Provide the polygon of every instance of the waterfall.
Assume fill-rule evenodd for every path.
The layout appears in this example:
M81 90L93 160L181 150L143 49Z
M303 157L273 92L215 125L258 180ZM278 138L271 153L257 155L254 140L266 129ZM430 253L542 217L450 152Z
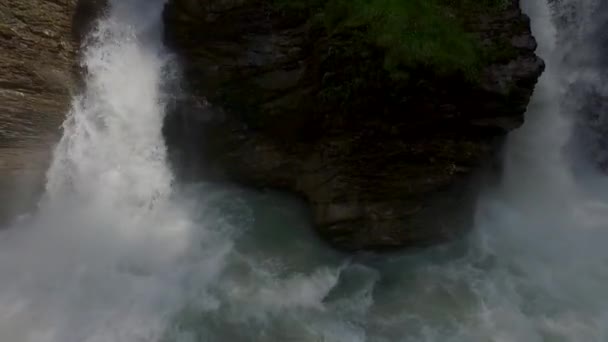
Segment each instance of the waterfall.
M0 236L0 341L58 342L157 341L164 332L167 319L178 304L179 272L178 259L186 257L192 233L189 219L172 201L172 175L165 160L166 154L161 132L165 102L163 84L173 73L171 57L163 48L161 18L164 0L118 0L111 2L106 16L100 20L88 39L83 54L82 66L86 70L84 91L73 99L72 108L65 122L63 136L54 154L54 159L48 173L46 193L34 215L23 219Z
M36 211L0 233L0 340L10 342L99 342L298 341L559 342L604 342L608 340L608 298L603 294L608 282L608 191L608 183L602 170L602 136L599 132L603 107L588 106L589 94L604 96L601 55L594 53L605 38L600 33L608 14L605 4L592 0L522 0L522 6L532 19L533 32L547 66L528 109L525 125L508 137L502 181L480 195L475 230L467 239L414 254L346 257L318 242L307 221L306 211L284 197L205 183L177 185L169 168L161 132L167 97L164 89L179 75L171 55L162 45L162 0L114 0L89 37L83 55L86 87L75 97L50 168L46 191Z

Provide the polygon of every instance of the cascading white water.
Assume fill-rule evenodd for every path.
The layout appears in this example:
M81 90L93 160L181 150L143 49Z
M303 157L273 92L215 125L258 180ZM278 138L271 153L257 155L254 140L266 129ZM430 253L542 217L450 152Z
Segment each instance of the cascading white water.
M72 109L64 126L64 135L56 151L48 176L47 192L34 216L22 219L14 228L3 233L0 238L0 340L9 342L157 341L164 332L167 319L177 304L178 273L177 260L187 255L191 233L188 219L171 201L172 176L166 164L161 131L164 113L162 85L170 70L170 58L162 48L160 22L163 0L127 1L118 0L112 2L107 14L91 35L83 57L83 65L87 71L86 90L73 101Z
M172 177L165 163L165 148L163 144L161 130L164 113L161 88L165 71L168 66L168 56L161 48L158 23L162 2L155 4L139 3L139 8L132 4L114 3L108 18L102 21L88 39L90 43L84 53L84 66L87 71L87 85L84 93L74 100L73 108L65 125L65 132L56 153L54 162L48 174L47 192L51 199L69 192L81 195L83 200L112 203L119 210L124 204L128 207L134 204L149 205L151 200L169 195ZM151 23L155 26L145 27Z
M218 311L229 313L228 321L239 322L254 319L264 320L264 316L292 308L321 307L320 301L335 283L337 272L324 267L310 269L306 274L294 274L279 282L271 267L258 266L257 262L234 250L231 240L236 234L226 218L216 215L211 203L224 192L215 190L198 201L190 201L174 192L172 175L168 168L161 131L164 114L163 83L173 76L170 56L162 46L160 21L164 0L112 0L106 15L91 34L82 59L86 73L84 93L75 98L64 127L64 135L57 148L48 175L47 189L36 213L20 220L0 234L0 340L15 342L74 342L191 341L195 333L179 328L187 324L180 319L190 312L202 314ZM204 194L209 188L202 186L196 194ZM239 224L242 229L247 219L246 214ZM219 335L232 333L228 329Z
M170 55L162 48L159 23L163 0L115 0L91 37L82 62L87 69L86 88L75 100L48 176L47 192L36 212L0 234L0 342L82 342L308 341L557 342L608 342L608 298L602 293L608 284L608 195L588 189L608 189L602 174L578 172L569 166L573 125L572 102L586 99L569 95L576 79L597 82L592 68L579 57L594 45L586 36L596 28L593 18L601 3L591 0L555 0L550 7L546 0L525 0L522 4L533 20L533 30L548 68L539 83L523 128L511 135L507 146L504 177L500 186L487 190L480 199L476 230L468 240L414 255L348 259L316 242L303 214L284 198L202 184L176 188L167 165L161 129L164 112L163 83L173 76ZM559 15L577 19L574 24L554 25Z

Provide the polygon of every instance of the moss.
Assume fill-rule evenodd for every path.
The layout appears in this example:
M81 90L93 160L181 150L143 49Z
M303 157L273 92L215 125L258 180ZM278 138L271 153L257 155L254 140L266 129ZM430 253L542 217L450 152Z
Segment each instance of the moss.
M461 73L468 78L474 78L487 55L502 54L507 51L483 51L476 36L466 32L464 22L467 16L500 9L507 4L507 0L273 0L277 8L286 13L304 13L322 24L330 36L362 28L366 33L366 41L385 51L384 68L395 78L407 77L407 69L418 67L429 69L438 74Z
M401 69L416 67L427 67L440 74L458 71L469 73L474 72L478 65L476 48L474 41L461 29L456 20L452 20L449 13L432 1L368 0L333 0L327 8L325 21L329 31L333 33L358 27L367 27L368 40L385 51L384 67L393 75L399 75Z

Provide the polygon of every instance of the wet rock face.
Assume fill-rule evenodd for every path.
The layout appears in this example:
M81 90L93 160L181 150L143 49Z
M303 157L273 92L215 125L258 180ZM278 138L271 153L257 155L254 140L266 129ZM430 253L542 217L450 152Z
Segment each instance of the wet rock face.
M425 246L457 236L469 225L472 213L471 175L496 154L496 142L523 122L523 114L544 64L534 53L536 43L530 32L529 21L515 0L504 10L491 15L473 16L466 21L467 30L478 37L485 50L495 52L473 82L460 75L438 75L423 68L412 68L406 80L393 79L383 67L383 52L359 40L356 34L328 35L301 15L287 16L273 8L271 0L169 0L165 12L167 42L180 56L184 70L184 92L167 121L165 132L174 158L179 159L183 176L226 179L249 185L286 190L308 199L318 232L337 247L351 250Z
M44 145L49 135L56 136L60 125L69 106L70 95L75 89L75 82L78 69L78 47L94 21L102 13L106 0L0 0L0 78L0 145L37 144L42 140Z
M0 67L1 71L0 80L0 144L6 144L10 141L34 142L47 135L55 132L60 124L68 103L72 69L75 64L75 48L72 38L72 17L74 12L75 2L69 1L45 1L1 0L0 5Z
M0 224L32 203L44 184L44 173L47 167L52 147L59 136L60 126L69 107L71 94L75 89L78 70L77 53L80 42L96 16L100 15L103 1L93 0L0 0L0 203Z
M44 175L50 156L50 148L58 137L59 128L69 104L69 95L72 84L72 72L76 63L76 51L72 36L72 20L76 1L24 0L0 0L0 202L0 227L14 215L24 210L35 201L36 194L41 190L44 183Z

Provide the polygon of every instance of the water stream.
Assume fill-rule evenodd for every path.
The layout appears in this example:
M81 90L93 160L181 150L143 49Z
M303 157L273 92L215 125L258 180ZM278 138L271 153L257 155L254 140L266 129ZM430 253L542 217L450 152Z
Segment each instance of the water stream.
M49 172L46 192L34 213L18 218L9 229L0 232L0 340L8 342L112 342L293 341L566 342L608 342L608 248L608 183L594 165L582 151L601 150L599 139L579 143L580 110L597 110L581 104L589 98L582 89L593 89L594 94L603 94L599 56L594 55L602 13L608 11L599 1L587 0L523 0L522 5L532 19L533 31L547 65L528 110L525 125L510 136L505 153L505 168L502 182L480 194L475 229L467 239L419 253L351 257L332 250L315 238L302 204L282 196L208 184L178 184L169 170L161 131L168 83L178 75L171 54L161 45L161 0L114 0L107 16L91 35L82 61L87 71L86 90L75 98Z

